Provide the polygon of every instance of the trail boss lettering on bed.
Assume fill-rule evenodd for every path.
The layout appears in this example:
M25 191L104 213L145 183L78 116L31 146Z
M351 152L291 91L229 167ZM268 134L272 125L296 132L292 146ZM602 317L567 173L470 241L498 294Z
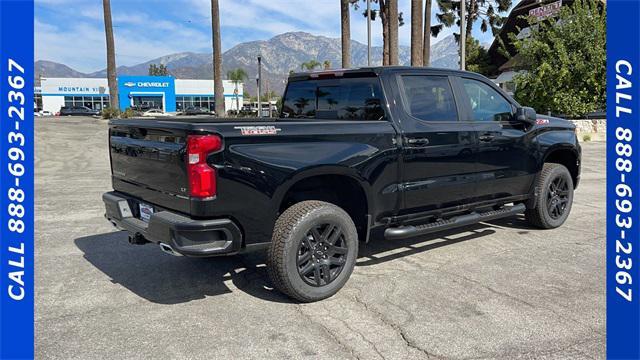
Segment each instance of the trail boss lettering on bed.
M242 135L274 135L278 133L278 132L282 130L273 126L236 126L235 129L239 129Z

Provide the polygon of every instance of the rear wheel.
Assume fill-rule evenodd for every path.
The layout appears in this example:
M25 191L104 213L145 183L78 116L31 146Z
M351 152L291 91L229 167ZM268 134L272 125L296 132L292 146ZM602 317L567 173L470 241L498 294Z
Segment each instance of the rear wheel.
M333 204L319 201L303 201L292 206L281 215L276 222L267 262L269 275L276 288L296 300L306 302L318 301L330 297L342 288L350 276L355 264L358 250L357 232L354 223L346 212Z
M549 229L558 227L562 225L568 217L572 206L573 196L573 182L570 174L567 168L563 165L552 163L545 163L536 184L537 188L538 197L534 208L526 210L525 215L529 223L540 228Z

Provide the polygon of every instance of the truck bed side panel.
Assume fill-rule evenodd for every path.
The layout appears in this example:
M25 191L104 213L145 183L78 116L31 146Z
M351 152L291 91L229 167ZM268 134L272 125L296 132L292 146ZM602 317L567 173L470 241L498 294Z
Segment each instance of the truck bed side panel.
M112 123L110 140L114 189L133 196L151 204L201 219L229 217L238 222L243 231L246 244L269 241L281 201L290 187L303 178L316 175L339 174L351 177L361 185L367 195L369 212L376 219L396 211L398 200L398 153L395 130L390 121L323 121L317 120L295 121L273 121L203 122L126 120ZM223 151L209 156L207 162L217 171L217 194L214 199L198 200L189 198L184 155L186 136L195 133L213 133L223 137Z
M273 135L242 135L242 129L235 125L219 125L217 129L225 138L225 152L212 158L218 170L218 196L215 202L201 202L196 212L217 216L232 214L245 228L247 243L269 241L281 202L287 190L301 179L312 176L330 174L339 174L351 177L359 182L367 194L369 202L368 206L370 214L378 217L395 210L398 198L397 185L398 178L397 165L398 154L395 142L395 130L389 122L383 121L360 122L334 121L311 121L307 122L280 122L269 124L277 130Z

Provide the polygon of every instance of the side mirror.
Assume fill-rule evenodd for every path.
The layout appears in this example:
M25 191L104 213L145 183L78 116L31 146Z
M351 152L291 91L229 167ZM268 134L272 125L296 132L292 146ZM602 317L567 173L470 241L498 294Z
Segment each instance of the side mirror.
M517 109L516 114L516 120L519 121L534 125L535 123L536 125L537 116L536 112L533 108L529 107L521 107Z

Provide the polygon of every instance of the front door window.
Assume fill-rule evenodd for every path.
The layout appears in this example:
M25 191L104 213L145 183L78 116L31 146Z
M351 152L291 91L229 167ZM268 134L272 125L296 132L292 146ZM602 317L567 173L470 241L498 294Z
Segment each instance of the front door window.
M464 89L467 95L469 101L469 105L472 113L472 120L477 121L509 121L512 117L512 106L507 100L494 89L485 83L471 79L463 78L462 80Z

